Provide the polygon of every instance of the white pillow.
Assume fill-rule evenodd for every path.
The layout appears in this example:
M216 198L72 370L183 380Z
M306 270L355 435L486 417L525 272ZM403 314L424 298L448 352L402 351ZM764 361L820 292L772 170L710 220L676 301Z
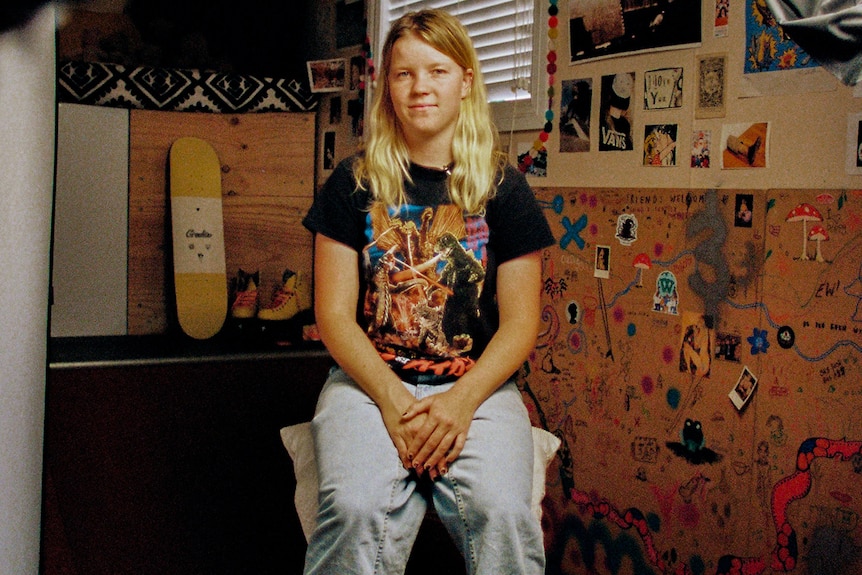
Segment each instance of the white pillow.
M315 527L318 502L318 483L316 461L314 455L310 421L283 428L280 431L282 441L293 462L296 478L295 505L306 541L308 541ZM561 440L546 430L532 426L532 434L534 446L533 479L533 489L531 499L531 509L540 522L542 514L541 504L546 490L546 470L561 444Z

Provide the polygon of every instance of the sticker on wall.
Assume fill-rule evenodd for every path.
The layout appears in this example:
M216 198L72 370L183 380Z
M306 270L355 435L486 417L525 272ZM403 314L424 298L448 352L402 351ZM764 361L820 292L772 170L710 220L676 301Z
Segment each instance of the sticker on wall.
M623 246L630 246L637 240L638 224L637 217L633 214L622 214L617 218L617 223L615 236Z
M723 150L721 156L723 169L754 168L768 168L769 122L757 122L755 123L733 124L723 126L722 141Z
M677 67L651 70L644 73L644 110L650 110L676 108L681 107L683 102L683 68Z
M677 286L677 280L675 276L672 272L665 270L660 273L656 280L656 290L653 299L653 311L674 315L678 315L679 298Z
M692 168L710 168L710 162L711 130L694 130L692 133L691 160L690 164Z
M729 398L735 407L740 411L744 407L753 395L757 384L757 379L747 366L744 366L742 371L734 387L729 394Z
M676 153L678 128L676 124L659 124L657 125L646 125L643 146L644 154L643 161L643 165L648 166L676 166Z
M560 153L575 152L590 152L590 124L592 105L592 78L583 78L585 79L563 80L561 87L560 137Z

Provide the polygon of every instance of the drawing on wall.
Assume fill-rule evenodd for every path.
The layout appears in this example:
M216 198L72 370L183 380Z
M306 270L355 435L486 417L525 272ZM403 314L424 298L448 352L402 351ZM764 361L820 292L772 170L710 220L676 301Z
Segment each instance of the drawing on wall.
M694 130L692 134L691 157L690 166L693 168L710 168L710 156L711 134L711 130Z
M707 118L724 117L725 113L726 73L726 64L727 58L725 54L712 54L698 56L695 118Z
M697 0L585 0L569 3L569 19L570 53L572 63L589 60L642 52L683 48L699 45L701 41L701 2Z
M633 149L633 139L632 128L633 122L631 100L633 93L635 77L634 72L629 72L603 76L601 81L600 132L599 151L627 151Z
M644 110L676 108L681 107L683 102L683 68L664 68L663 69L649 70L644 73Z
M592 78L583 78L585 79L564 80L561 85L560 143L560 152L581 152L590 151L590 126L592 107Z
M802 48L787 36L780 26L764 0L746 0L745 14L746 34L746 49L744 61L744 73L747 74L816 67L820 66Z
M678 126L675 124L660 124L656 125L645 125L644 130L645 132L643 144L644 155L643 160L643 165L648 166L675 166L677 163L677 138Z
M543 254L543 328L536 354L525 364L519 382L533 422L558 436L563 444L550 468L545 502L547 573L702 575L862 572L862 556L834 549L862 549L862 498L855 496L862 484L862 284L862 190L712 190L536 188L536 193L559 242ZM595 278L601 249L611 246L607 277ZM637 234L619 233L625 222L637 220ZM814 240L813 226L821 226L829 239ZM828 566L839 555L842 569ZM637 238L625 245L619 236Z
M722 142L723 148L721 156L721 168L726 169L749 168L763 168L768 166L769 126L768 122L756 122L724 125L722 131Z

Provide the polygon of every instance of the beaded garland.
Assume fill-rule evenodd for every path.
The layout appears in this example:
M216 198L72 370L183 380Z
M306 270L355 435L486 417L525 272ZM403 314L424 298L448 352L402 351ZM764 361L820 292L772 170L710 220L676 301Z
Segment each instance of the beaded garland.
M554 85L557 66L556 40L558 36L558 0L549 0L548 17L548 42L547 65L546 69L548 74L548 106L545 116L546 123L528 153L519 159L518 169L524 173L528 172L538 154L546 151L545 145L553 129L553 123L554 117L553 106L555 91Z

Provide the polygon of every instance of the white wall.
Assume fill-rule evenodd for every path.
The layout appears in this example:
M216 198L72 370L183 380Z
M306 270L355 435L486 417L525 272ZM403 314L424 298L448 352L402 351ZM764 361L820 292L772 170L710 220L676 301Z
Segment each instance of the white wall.
M26 28L0 34L0 205L0 330L0 492L0 573L38 573L47 331L48 271L53 172L55 75L54 9L50 7L42 10Z

